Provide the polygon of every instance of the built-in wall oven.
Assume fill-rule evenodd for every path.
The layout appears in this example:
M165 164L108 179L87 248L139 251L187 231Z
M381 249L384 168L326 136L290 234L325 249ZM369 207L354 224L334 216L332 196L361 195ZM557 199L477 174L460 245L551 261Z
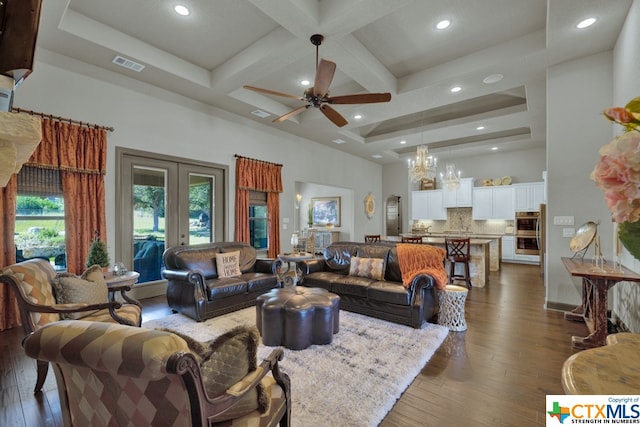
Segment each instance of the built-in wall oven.
M519 212L516 212L515 225L516 238L515 253L517 254L536 255L540 255L540 242L539 238L541 233L540 226L540 212L534 211L523 211Z

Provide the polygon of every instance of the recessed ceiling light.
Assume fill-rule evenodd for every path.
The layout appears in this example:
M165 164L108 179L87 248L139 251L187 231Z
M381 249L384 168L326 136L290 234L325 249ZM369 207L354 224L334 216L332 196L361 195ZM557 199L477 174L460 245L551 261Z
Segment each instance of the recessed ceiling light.
M463 89L459 86L455 86L450 89L450 90L452 93L456 93L461 91Z
M383 156L379 154L375 154L370 157L374 158L379 159L383 157Z
M497 151L498 149L498 147L496 146L492 147L491 148L492 151Z
M485 128L485 126L481 125L479 126L478 127L477 125L476 130L484 130Z
M337 144L343 144L347 141L340 139L336 139L331 142L333 142Z
M581 29L587 28L588 27L592 25L596 22L597 18L593 17L589 17L591 18L587 18L579 22L576 26L576 28Z
M495 83L503 79L504 76L502 74L496 73L497 74L492 74L484 78L483 81L484 83L489 84Z
M310 81L305 79L306 80L301 80L300 84L303 86L306 86L310 85Z
M451 24L451 21L447 19L446 19L439 21L436 25L436 29L440 30L448 28Z
M402 145L406 144L408 142L405 140L401 140L400 143Z
M356 114L352 117L357 120L358 120L362 118L362 115L360 114Z
M174 6L174 11L180 15L183 16L187 16L190 14L190 10L185 6L181 4L179 4Z

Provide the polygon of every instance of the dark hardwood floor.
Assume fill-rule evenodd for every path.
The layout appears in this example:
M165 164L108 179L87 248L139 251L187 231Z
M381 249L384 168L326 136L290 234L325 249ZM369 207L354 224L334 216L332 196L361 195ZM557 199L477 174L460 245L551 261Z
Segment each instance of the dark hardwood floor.
M545 426L545 395L550 394L563 394L560 378L562 364L573 352L570 343L572 335L585 335L588 329L582 324L565 321L562 313L543 310L545 290L536 266L503 264L501 272L491 274L490 284L484 288L472 288L469 292L466 305L467 332L452 332L384 420L381 426ZM62 426L54 374L50 372L42 392L34 396L35 362L25 356L20 345L23 334L19 327L0 333L0 426ZM163 296L143 301L143 317L145 321L171 314Z

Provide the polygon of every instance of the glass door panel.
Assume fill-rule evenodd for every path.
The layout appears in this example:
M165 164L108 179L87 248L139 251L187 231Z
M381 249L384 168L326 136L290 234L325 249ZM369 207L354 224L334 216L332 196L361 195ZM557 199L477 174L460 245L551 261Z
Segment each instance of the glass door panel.
M187 164L179 164L179 225L179 245L189 245L220 241L224 240L222 231L224 215L222 208L223 203L215 201L222 201L224 192L223 185L223 170Z
M167 182L168 170L141 166L133 166L133 210L132 214L133 232L132 252L133 256L133 269L140 274L138 282L147 282L162 279L161 273L163 266L162 257L167 239L166 230Z

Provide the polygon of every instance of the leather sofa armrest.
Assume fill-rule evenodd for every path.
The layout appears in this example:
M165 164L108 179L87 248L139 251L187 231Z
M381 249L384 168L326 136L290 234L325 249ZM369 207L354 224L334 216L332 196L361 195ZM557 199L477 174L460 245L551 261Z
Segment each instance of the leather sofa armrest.
M316 258L314 259L306 260L298 263L298 266L301 268L303 276L311 273L324 271L325 260Z
M204 285L205 281L203 276L200 271L188 270L171 270L165 269L162 273L164 278L168 280L181 281L199 285L197 284Z
M271 258L257 258L254 267L255 272L273 274L273 265L275 260Z
M435 281L433 277L427 274L417 274L413 279L409 287L409 291L411 295L412 302L424 289L433 289L435 286Z

